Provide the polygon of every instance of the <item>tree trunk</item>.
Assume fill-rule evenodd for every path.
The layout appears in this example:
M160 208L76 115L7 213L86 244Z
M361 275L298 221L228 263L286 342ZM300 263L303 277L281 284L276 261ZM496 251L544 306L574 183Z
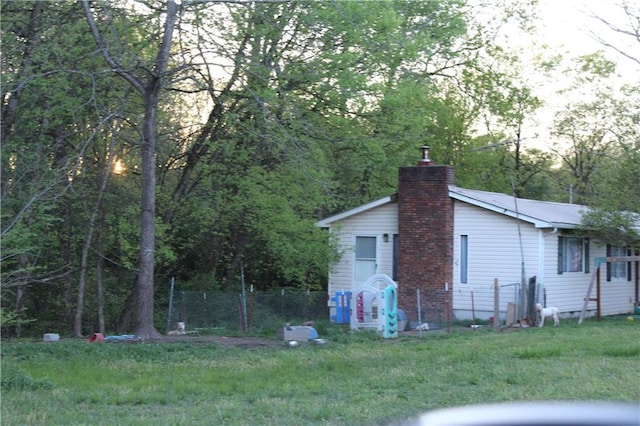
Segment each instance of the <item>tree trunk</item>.
M105 332L104 309L104 259L102 256L102 234L101 231L98 240L98 255L96 273L97 308L97 326L98 332L104 334Z
M87 235L84 246L83 246L81 263L80 268L80 274L78 286L76 309L74 320L74 337L83 338L82 329L82 320L84 304L84 295L86 284L86 275L88 259L88 255L90 248L94 226L94 219L95 211L94 211L91 218Z
M27 274L24 272L20 272L21 280L26 284L21 284L17 286L16 291L15 311L17 315L17 320L14 331L15 331L15 337L21 337L21 324L23 319L23 312L25 299ZM26 254L22 253L19 258L19 266L21 271L26 271L28 263L28 260Z
M155 158L157 107L157 89L152 86L145 95L145 109L142 151L142 190L141 211L141 239L137 293L137 303L135 329L136 336L143 338L156 338L161 337L160 333L156 330L153 322L154 304L154 262L155 240L155 191L156 175Z
M23 319L22 310L24 309L25 291L25 285L19 285L16 289L16 295L15 310L17 314L17 319L14 330L14 336L19 338L21 335L21 320Z
M134 310L136 302L136 293L135 288L131 290L125 302L125 305L120 314L116 328L116 332L121 333L129 333L131 330L131 324Z
M109 177L114 156L115 135L111 135L110 141L106 155L101 178L100 187L97 200L90 218L86 239L82 251L78 289L76 311L74 319L74 337L83 337L82 332L82 319L84 308L84 297L89 254L94 234L96 221L100 213Z

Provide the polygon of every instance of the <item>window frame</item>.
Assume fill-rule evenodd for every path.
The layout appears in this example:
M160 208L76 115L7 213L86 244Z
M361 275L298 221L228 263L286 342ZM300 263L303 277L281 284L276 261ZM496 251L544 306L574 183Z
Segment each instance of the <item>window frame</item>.
M607 282L616 281L620 282L623 281L630 281L632 275L631 262L626 262L607 262ZM630 256L632 252L628 246L622 246L607 244L606 249L607 253L607 257Z
M558 236L558 274L582 272L587 273L589 272L589 239L584 237L568 236ZM574 262L570 263L573 258Z

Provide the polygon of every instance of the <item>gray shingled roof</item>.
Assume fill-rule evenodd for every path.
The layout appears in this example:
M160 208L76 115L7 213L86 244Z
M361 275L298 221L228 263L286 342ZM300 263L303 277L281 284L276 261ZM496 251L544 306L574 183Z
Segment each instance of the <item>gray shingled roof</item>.
M566 229L578 228L582 221L582 212L589 211L588 207L582 205L515 198L511 195L484 191L472 190L449 185L449 193L452 198L484 208L534 224L537 228L556 227Z
M519 197L516 201L512 195L467 189L449 185L449 195L454 199L528 222L539 228L552 228L573 229L578 227L581 223L581 212L589 209L585 206L581 205L523 199ZM388 196L347 211L326 218L315 224L320 227L328 227L335 222L385 204L396 202L395 196Z

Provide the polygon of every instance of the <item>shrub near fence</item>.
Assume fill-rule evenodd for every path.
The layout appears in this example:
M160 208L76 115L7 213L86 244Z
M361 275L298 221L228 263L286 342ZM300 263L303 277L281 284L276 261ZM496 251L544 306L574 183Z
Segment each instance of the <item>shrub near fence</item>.
M327 304L328 294L323 291L303 291L299 292L281 290L274 292L249 292L245 294L233 292L210 292L176 291L172 297L173 303L169 308L167 322L169 329L173 329L178 321L186 322L187 331L201 330L212 331L218 330L226 332L246 332L252 334L270 333L287 324L297 325L307 321L329 321L329 308Z

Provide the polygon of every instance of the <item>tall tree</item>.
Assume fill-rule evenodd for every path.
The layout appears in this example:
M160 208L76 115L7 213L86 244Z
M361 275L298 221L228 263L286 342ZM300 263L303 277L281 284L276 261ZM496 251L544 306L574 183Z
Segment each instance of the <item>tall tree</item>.
M90 5L88 0L83 0L82 5L90 30L103 57L112 70L128 82L143 97L143 120L141 136L142 183L140 231L140 254L138 268L137 302L135 334L143 338L152 338L160 336L154 325L153 319L154 305L154 267L156 243L155 223L156 207L156 151L159 98L167 77L171 49L175 27L181 11L174 0L167 0L163 11L164 21L154 60L148 64L143 62L138 65L140 69L129 69L123 58L118 58L110 48L110 44L101 31L94 16L95 10ZM101 12L108 14L108 9Z
M319 248L318 237L292 239L284 226L276 226L264 237L265 223L273 223L277 215L268 211L277 205L264 201L282 199L280 217L290 219L288 228L295 228L294 219L311 227L315 209L334 211L394 190L396 161L404 162L408 146L413 158L416 139L408 136L400 142L393 130L383 132L388 139L372 138L376 115L371 113L379 99L394 92L400 82L440 76L465 61L455 59L467 50L454 42L465 34L464 20L456 2L406 4L387 2L364 3L254 2L232 6L217 15L215 9L200 10L197 36L198 57L207 62L200 68L201 84L193 84L188 88L194 91L204 88L212 100L206 123L185 147L184 163L173 198L162 218L176 226L176 214L187 213L185 206L201 206L199 218L214 224L202 243L209 242L212 258L219 259L218 276L229 282L237 273L241 257L266 258L259 264L270 265L272 278L265 282L277 282L278 277L292 277L291 268L280 254L285 246L308 244ZM211 204L198 200L192 198L209 192ZM308 249L300 247L290 252L307 253ZM210 51L221 56L213 60ZM263 193L253 191L257 186Z
M569 181L563 182L563 186L571 188L573 202L590 205L596 194L597 179L596 174L601 167L606 156L611 155L619 142L615 136L614 129L616 121L615 92L611 87L610 78L615 72L615 65L600 54L590 54L576 59L576 77L572 85L565 94L572 93L574 101L566 105L564 110L558 113L554 122L553 133L558 139L553 149L559 156L570 177Z

